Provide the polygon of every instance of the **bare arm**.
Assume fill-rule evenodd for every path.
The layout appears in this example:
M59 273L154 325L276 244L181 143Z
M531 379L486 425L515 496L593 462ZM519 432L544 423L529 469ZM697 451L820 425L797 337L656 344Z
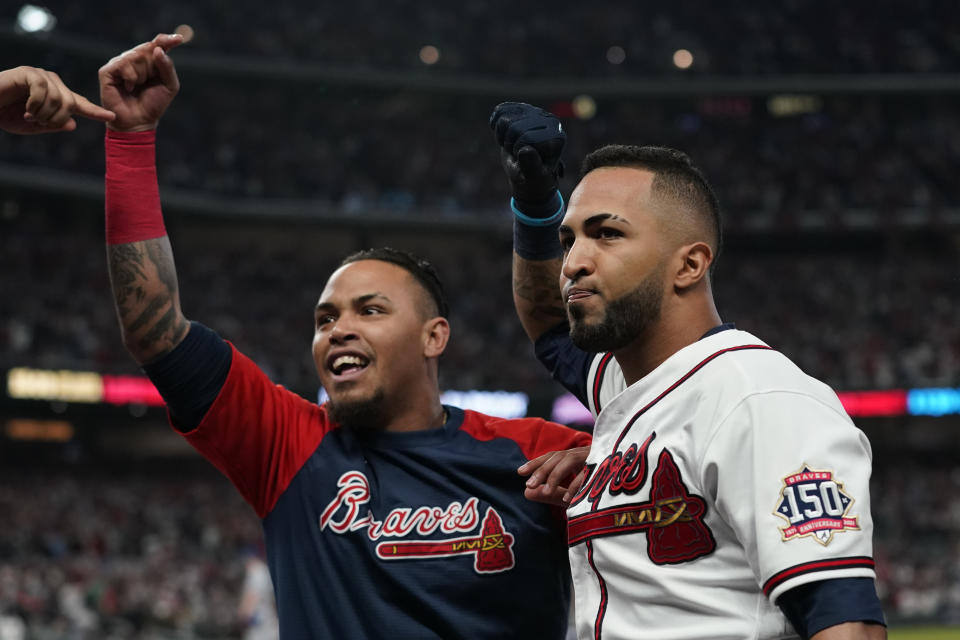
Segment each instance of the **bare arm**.
M167 353L183 340L190 325L180 309L177 278L169 239L163 232L153 164L152 141L137 158L140 164L125 166L125 157L107 158L107 199L120 203L108 207L108 261L111 284L125 346L139 363L143 364ZM181 37L161 34L151 41L140 45L110 60L99 72L101 98L105 107L116 113L116 118L108 127L119 132L146 132L155 129L160 118L179 90L179 82L172 61L165 53L182 42ZM151 216L147 221L160 229L156 234L146 233L143 240L128 237L127 228L142 224L144 216ZM136 189L139 198L141 186L144 203L127 198L125 190ZM111 229L120 229L120 235L111 237ZM134 211L141 203L146 212Z
M566 320L559 282L561 263L560 258L545 260L527 260L513 253L513 295L515 307L522 325L530 340L534 342L548 330L560 324Z
M813 635L810 640L886 640L887 636L886 629L883 625L860 622L848 622L842 624L829 627Z

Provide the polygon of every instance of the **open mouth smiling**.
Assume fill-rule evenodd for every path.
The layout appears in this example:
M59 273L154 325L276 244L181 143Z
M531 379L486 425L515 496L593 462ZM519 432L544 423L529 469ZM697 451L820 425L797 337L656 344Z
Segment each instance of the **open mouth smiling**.
M327 368L336 378L348 378L356 376L366 369L371 360L359 353L353 352L346 353L342 352L330 356L327 360Z

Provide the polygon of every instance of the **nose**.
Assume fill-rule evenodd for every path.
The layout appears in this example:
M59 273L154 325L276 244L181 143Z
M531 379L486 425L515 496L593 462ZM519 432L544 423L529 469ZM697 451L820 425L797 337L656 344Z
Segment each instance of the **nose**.
M579 240L572 243L563 260L562 269L562 276L572 282L585 275L592 273L595 267L594 258L590 243L584 240Z
M340 316L335 322L327 331L328 340L335 345L341 345L358 337L349 319L345 316Z

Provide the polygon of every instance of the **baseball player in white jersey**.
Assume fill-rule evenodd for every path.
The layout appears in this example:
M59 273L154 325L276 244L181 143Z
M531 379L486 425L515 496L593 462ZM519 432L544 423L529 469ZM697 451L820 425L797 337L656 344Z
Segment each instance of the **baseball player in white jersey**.
M567 209L556 188L564 135L555 116L529 105L510 103L498 106L491 119L514 196L514 298L522 322L543 364L597 416L591 449L552 453L524 465L529 497L568 503L568 539L575 589L577 634L580 640L746 638L885 639L883 615L875 592L869 489L871 450L865 435L853 425L832 389L801 372L790 360L754 336L721 321L711 291L711 269L721 245L719 206L706 180L683 153L659 147L608 146L589 154Z

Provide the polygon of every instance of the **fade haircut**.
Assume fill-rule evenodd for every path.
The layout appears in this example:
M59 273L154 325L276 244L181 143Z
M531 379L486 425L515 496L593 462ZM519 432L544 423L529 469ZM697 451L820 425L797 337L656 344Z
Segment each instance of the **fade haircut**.
M621 167L643 169L655 174L650 191L655 196L664 197L686 205L708 225L714 235L714 259L710 269L712 273L722 246L722 226L719 202L713 190L700 170L692 164L691 160L685 153L671 148L657 146L609 145L600 148L587 155L582 164L580 178L595 169L605 167Z
M412 275L433 303L434 309L430 309L427 315L431 316L436 315L447 318L449 313L449 307L443 287L435 268L427 261L411 253L388 247L361 250L348 256L340 263L340 267L356 262L366 260L375 260L396 265L402 268Z

